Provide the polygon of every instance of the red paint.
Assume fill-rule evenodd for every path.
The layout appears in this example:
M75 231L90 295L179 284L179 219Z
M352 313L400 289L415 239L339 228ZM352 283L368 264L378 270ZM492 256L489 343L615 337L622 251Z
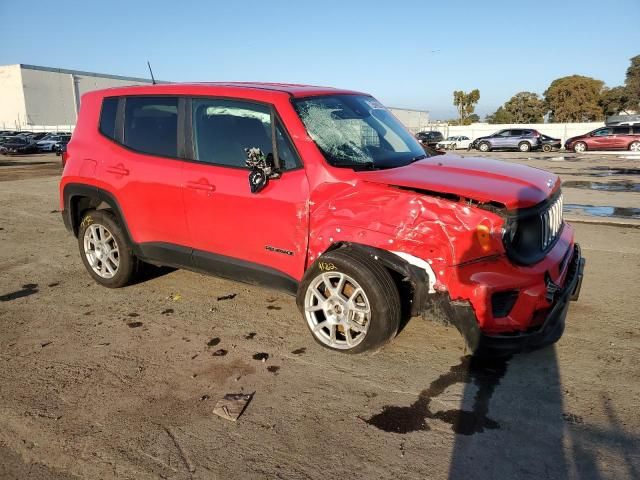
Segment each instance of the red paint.
M69 183L89 184L111 193L118 200L134 242L167 242L234 257L272 267L299 280L308 266L337 242L352 242L409 254L429 262L437 277L436 290L449 292L451 298L471 302L480 325L486 333L525 330L540 316L536 312L550 307L545 297L545 271L560 285L567 273L557 268L566 252L573 244L573 229L566 224L559 241L541 262L529 267L516 266L507 259L501 239L502 217L483 209L465 203L469 201L501 203L510 210L534 206L545 200L561 184L557 176L538 169L486 159L439 156L394 169L360 172L330 166L306 131L289 100L294 97L353 92L325 88L294 85L234 84L175 84L120 88L88 93L83 96L79 122L67 150L67 158L59 192ZM226 97L258 101L274 105L304 164L304 168L286 172L258 194L250 194L246 171L196 162L160 158L131 152L100 135L97 128L102 99L106 96L145 94ZM492 318L490 302L491 292L517 288L523 290L509 317ZM483 236L488 230L491 242L483 248L478 239L477 226L483 224ZM460 197L452 200L418 192L423 190ZM288 256L264 248L268 245L294 253Z

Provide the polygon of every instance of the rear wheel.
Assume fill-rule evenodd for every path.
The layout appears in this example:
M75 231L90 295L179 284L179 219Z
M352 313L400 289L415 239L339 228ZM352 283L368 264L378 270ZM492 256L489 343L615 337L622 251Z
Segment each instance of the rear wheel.
M544 144L542 148L544 152L551 152L552 150L552 146L547 144Z
M479 150L483 152L489 152L491 149L490 144L486 142L483 142L479 144Z
M531 149L531 145L527 142L522 142L518 145L518 149L522 152L529 152Z
M298 291L297 302L304 316L308 327L316 341L327 348L348 353L358 353L377 349L386 343L396 334L399 327L401 315L400 297L396 286L389 272L375 260L357 251L347 248L342 248L322 254L306 273Z
M86 213L83 218L78 233L78 242L82 260L87 270L97 283L110 288L118 288L129 284L133 279L138 267L138 261L132 252L121 227L110 212L102 210L94 210Z
M633 141L629 146L629 150L635 152L640 152L640 141Z
M577 142L574 146L574 151L578 153L581 153L586 151L587 149L587 147L586 143L582 142Z

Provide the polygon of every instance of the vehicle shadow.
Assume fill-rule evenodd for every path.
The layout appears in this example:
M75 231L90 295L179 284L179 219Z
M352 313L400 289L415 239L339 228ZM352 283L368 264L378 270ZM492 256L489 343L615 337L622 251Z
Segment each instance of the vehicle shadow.
M140 269L134 280L130 285L135 285L146 282L150 280L156 279L171 273L177 270L176 268L164 266L158 266L146 263L144 263Z
M563 341L561 337L558 343L527 353L519 353L503 359L503 365L469 361L467 365L466 381L460 400L460 410L475 413L475 428L453 423L451 428L455 434L448 475L450 480L482 478L565 478L596 479L612 476L612 470L606 467L612 457L622 462L618 467L626 470L630 478L639 478L638 457L639 436L626 433L607 400L603 406L610 424L606 427L586 425L581 417L566 411L564 403L564 390L558 353ZM524 188L519 194L520 198L531 197ZM571 323L571 307L566 320ZM469 414L459 415L457 419L462 420Z

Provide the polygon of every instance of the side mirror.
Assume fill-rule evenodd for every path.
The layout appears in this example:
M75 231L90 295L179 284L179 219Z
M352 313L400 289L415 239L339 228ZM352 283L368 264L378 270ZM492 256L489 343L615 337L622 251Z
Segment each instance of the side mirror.
M270 178L279 178L279 174L274 167L273 156L270 152L266 157L260 149L255 147L245 149L247 156L246 165L251 168L249 175L249 184L251 193L258 193L266 187Z

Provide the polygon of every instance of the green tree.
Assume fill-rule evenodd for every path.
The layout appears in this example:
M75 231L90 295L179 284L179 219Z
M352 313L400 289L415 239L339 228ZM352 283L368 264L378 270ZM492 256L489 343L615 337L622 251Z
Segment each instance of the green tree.
M575 75L555 79L544 93L547 108L551 113L551 121L562 122L582 122L599 120L603 119L603 112L599 102L604 86L603 81L588 77Z
M536 93L523 91L516 94L504 104L504 111L510 115L511 119L511 123L543 123L546 111L546 107L545 103Z
M605 89L601 96L599 103L603 110L604 116L615 115L622 113L627 113L627 109L631 106L630 96L629 96L627 87L618 86L610 89Z
M475 89L466 94L464 91L453 91L453 104L457 108L459 116L459 124L464 125L469 124L467 118L474 113L475 107L480 98L480 93L478 89Z
M640 112L640 54L630 59L631 65L627 68L625 83L626 93L628 97L628 101L626 107L628 110L632 110L637 113Z
M501 106L492 114L485 117L486 121L491 124L507 124L514 123L513 118L509 112L508 112Z
M470 124L480 122L480 118L477 114L473 113L469 115L466 120L470 123L467 124Z

